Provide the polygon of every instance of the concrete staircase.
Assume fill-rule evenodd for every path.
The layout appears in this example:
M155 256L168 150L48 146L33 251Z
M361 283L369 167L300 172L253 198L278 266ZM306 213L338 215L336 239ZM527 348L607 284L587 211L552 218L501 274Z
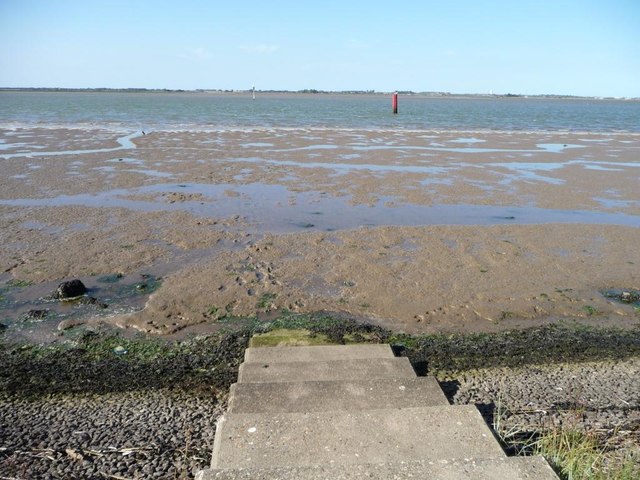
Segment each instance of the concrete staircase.
M434 377L417 377L407 358L395 358L389 345L354 345L343 346L248 348L240 368L238 382L232 386L228 412L218 420L211 469L198 472L196 480L277 479L283 480L358 479L391 479L558 480L557 476L542 457L507 457L475 406L450 406Z

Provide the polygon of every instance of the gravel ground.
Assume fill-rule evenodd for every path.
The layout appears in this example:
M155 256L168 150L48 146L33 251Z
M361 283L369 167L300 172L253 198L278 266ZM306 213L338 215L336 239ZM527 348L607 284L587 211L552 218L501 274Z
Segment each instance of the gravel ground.
M227 388L237 377L237 369L253 327L233 333L166 344L153 340L128 340L118 337L89 334L57 347L0 345L0 474L0 479L188 479L210 463L216 419L224 411ZM525 434L557 425L576 427L605 436L608 446L618 451L631 451L640 456L640 337L637 331L575 329L551 327L495 335L440 336L424 338L397 336L377 327L348 320L320 316L309 319L294 317L269 325L273 328L310 328L339 342L346 335L409 345L404 350L418 370L436 375L452 404L477 404L490 425L499 421L501 432L516 431Z
M490 368L467 372L459 376L444 379L443 386L453 404L477 404L488 421L499 426L502 433L518 433L513 439L526 437L529 433L556 427L574 428L599 434L609 447L634 450L640 456L640 356L621 360L541 365L513 368Z
M84 479L89 478L134 479L141 478L174 479L192 478L197 470L207 467L210 461L216 420L226 406L211 394L165 389L102 393L98 394L50 394L31 399L20 396L0 395L0 479ZM443 386L453 404L477 404L490 423L499 423L502 432L529 432L560 425L575 427L605 435L609 444L621 450L640 451L640 357L623 360L573 363L511 368L502 367L475 370L441 379Z
M18 345L0 344L0 433L0 479L187 479L210 464L216 419L224 410L229 385L237 378L237 368L249 338L246 332L168 342L144 337L125 339L112 333L88 333L56 345Z
M148 478L161 479L175 479L192 478L196 471L207 467L210 462L216 420L225 406L214 398L164 389L97 394L54 394L35 399L4 396L0 397L0 478L31 479Z

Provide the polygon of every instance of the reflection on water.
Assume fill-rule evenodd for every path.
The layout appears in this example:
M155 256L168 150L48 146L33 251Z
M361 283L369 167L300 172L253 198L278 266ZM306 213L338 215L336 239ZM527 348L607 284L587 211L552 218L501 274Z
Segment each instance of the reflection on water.
M118 151L122 150L135 149L136 147L132 140L143 135L143 132L137 132L119 137L116 140L120 147L74 150L52 151L43 151L35 152L30 149L37 148L37 147L30 146L28 152L23 152L4 154L0 154L0 159L5 159L27 157L52 156L63 156L80 155Z
M487 141L483 139L474 138L476 137L466 138L462 137L452 140L450 140L449 143L461 143L468 144L479 143L483 143Z
M113 166L94 167L93 170L109 173L122 173L124 172L139 173L147 176L159 178L170 178L174 177L174 174L166 172L150 169L137 168L120 169ZM71 174L76 174L79 172L68 172Z
M8 153L0 158L66 155L67 175L107 174L99 176L108 190L91 194L63 195L53 198L2 200L0 204L34 206L86 205L96 207L112 206L147 211L180 210L218 218L238 215L245 217L259 229L269 231L292 231L299 225L313 224L318 229L354 228L363 225L400 225L583 222L637 225L637 217L617 214L544 209L529 207L510 208L497 206L445 205L447 201L473 202L475 191L500 193L506 190L514 194L542 186L576 186L572 179L576 169L588 170L590 182L600 172L624 171L615 177L631 179L640 163L629 155L623 156L624 161L609 160L606 155L619 145L600 146L569 143L551 143L559 137L548 135L526 136L488 135L487 140L470 135L393 131L319 130L316 135L301 135L302 130L290 131L282 129L258 132L221 133L214 138L201 132L159 133L141 142L138 150L132 140L143 135L139 132L117 137L119 147L69 150L67 137L49 152ZM374 198L371 206L354 205L350 196L336 197L315 192L298 192L283 185L305 183L305 174L311 177L305 189L318 185L317 177L347 184L361 177L374 178L380 192L393 191L400 198L409 189L429 191L432 185L460 185L452 194L429 193L442 204L432 205L395 203L399 198L376 200L375 191L360 191L359 196ZM140 183L140 176L131 181L131 173L168 180L194 178L228 182L219 184L151 185L128 189L109 189L109 183L121 185ZM35 158L25 165L9 162L22 168L7 178L47 183L43 169L38 174L29 172L49 165L47 158ZM589 192L585 194L606 209L635 208L634 201L607 200L609 194ZM123 152L105 155L105 161L85 158L86 153ZM194 170L194 175L182 175L190 169L190 161L211 171ZM168 204L167 195L177 190L181 193ZM256 182L242 185L232 184L233 180ZM310 217L308 211L322 212L315 218ZM390 187L378 187L388 178ZM261 166L268 177L260 178ZM342 186L338 190L359 191ZM531 200L521 199L519 205ZM300 142L306 137L311 143Z
M305 168L324 168L334 170L337 172L345 173L353 171L393 172L423 173L428 174L444 174L448 172L453 168L459 168L464 164L453 164L447 167L441 166L394 165L384 164L358 163L307 162L302 162L286 160L270 160L256 157L251 158L234 158L228 160L234 162L243 162L255 164L268 164L282 166L287 166Z
M532 181L537 181L557 185L565 184L565 180L543 175L537 172L549 172L563 168L565 164L559 163L542 163L520 162L503 162L499 163L491 163L486 165L499 169L507 169L514 174L508 177L500 183L509 183L513 181L527 180Z
M518 149L496 148L464 147L446 147L445 145L437 143L432 143L426 146L404 145L389 145L391 144L379 145L375 144L371 145L346 145L341 148L359 151L409 150L407 151L429 151L476 154L485 153L560 153L566 149L573 148L583 148L583 145L553 144L536 144L537 149ZM267 150L269 152L281 152L300 151L320 149L334 149L339 147L335 145L310 145L310 146L290 148L283 148ZM474 142L459 142L462 143L476 143ZM448 143L456 143L455 140Z
M571 210L560 210L525 207L471 205L424 205L400 203L393 197L382 197L371 205L353 205L349 196L333 197L323 192L294 192L281 185L268 185L257 183L243 185L229 184L200 184L192 183L151 185L131 190L117 189L94 194L64 195L52 198L0 200L0 204L23 206L67 206L80 205L94 207L118 207L142 211L186 211L198 216L222 218L240 215L257 231L278 232L289 232L299 230L301 224L310 229L323 230L350 229L362 226L399 225L409 226L432 225L467 225L573 223L613 224L640 227L640 216L613 213ZM177 191L186 194L186 200L167 204L161 196ZM187 195L196 195L197 201L189 200ZM150 200L140 200L139 196L146 196Z

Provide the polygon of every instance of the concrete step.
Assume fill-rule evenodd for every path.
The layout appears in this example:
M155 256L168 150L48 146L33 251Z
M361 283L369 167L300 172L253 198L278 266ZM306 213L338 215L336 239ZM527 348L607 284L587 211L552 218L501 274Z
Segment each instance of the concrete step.
M245 350L244 363L265 363L325 361L351 359L374 358L392 358L394 357L391 347L387 344L360 344L356 345L334 345L320 346L274 347L249 348Z
M423 461L343 465L326 464L302 467L256 468L217 470L200 471L195 480L324 480L360 480L364 478L371 480L414 480L418 479L441 480L559 480L544 458L537 457L513 457L453 460Z
M292 382L284 383L240 383L232 385L229 399L228 413L273 413L384 409L442 405L450 405L434 376L409 378L370 379L360 380Z
M414 371L408 359L404 358L382 358L300 362L263 363L244 363L240 366L238 376L238 383L261 382L288 382L365 379L374 378L412 378L416 376Z
M436 406L401 409L385 409L354 412L335 412L256 414L227 413L219 419L214 442L212 468L254 468L293 467L332 464L386 463L403 461L502 457L504 453L475 406Z

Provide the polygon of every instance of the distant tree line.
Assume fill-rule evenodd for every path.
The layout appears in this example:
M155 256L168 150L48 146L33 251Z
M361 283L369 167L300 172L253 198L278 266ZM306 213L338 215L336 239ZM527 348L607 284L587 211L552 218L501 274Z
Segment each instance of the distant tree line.
M49 87L0 87L0 91L48 92L112 92L135 93L247 93L253 89L240 90L236 89L196 89L192 90L176 89L119 88L109 88L105 87L95 88L71 88ZM456 94L448 92L436 92L428 91L417 92L409 90L398 90L397 93L401 95L420 95L434 97L478 97L501 98L540 98L563 99L616 99L612 97L589 97L570 95L547 94L529 95L509 93L505 94ZM297 94L376 94L381 95L391 93L372 90L353 90L331 91L308 88L294 91L290 90L255 90L256 93ZM638 98L626 98L626 100L638 100Z

